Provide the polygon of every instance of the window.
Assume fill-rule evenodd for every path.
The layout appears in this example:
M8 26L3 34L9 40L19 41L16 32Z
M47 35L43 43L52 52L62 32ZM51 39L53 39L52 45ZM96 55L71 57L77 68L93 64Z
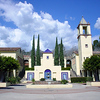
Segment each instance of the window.
M87 34L87 27L83 27L83 34Z
M85 44L85 47L88 48L88 44Z
M47 56L47 59L49 59L49 56Z

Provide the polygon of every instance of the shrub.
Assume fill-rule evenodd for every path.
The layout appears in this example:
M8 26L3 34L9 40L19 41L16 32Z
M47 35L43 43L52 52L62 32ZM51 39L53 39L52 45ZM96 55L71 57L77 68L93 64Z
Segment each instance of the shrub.
M12 84L16 84L17 80L15 77L11 77L10 80L11 85Z
M88 77L87 76L86 81L92 82L90 81L93 81L93 77Z
M64 84L68 83L68 81L66 80L61 80L61 83Z
M84 77L74 77L72 78L71 79L71 83L77 83L82 82L86 82L86 79L88 78Z
M45 78L41 78L40 81L45 81Z
M20 83L21 78L17 76L18 77L6 77L6 80L4 81L9 82L12 84Z
M62 67L61 70L70 70L72 68L70 67L65 67L67 68Z
M56 81L56 78L53 78L53 81Z
M5 80L6 82L10 82L10 77L6 77Z
M18 76L16 77L17 83L20 83L21 78Z
M33 77L32 81L34 85L35 82L35 79Z
M32 68L30 68L26 67L25 70L34 70L33 66Z

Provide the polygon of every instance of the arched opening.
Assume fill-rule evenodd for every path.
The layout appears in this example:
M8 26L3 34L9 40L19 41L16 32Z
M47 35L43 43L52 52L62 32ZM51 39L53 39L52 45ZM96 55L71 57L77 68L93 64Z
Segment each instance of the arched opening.
M51 70L47 69L46 69L44 73L44 78L47 79L51 79Z
M67 67L71 67L71 61L72 60L68 59L66 65Z

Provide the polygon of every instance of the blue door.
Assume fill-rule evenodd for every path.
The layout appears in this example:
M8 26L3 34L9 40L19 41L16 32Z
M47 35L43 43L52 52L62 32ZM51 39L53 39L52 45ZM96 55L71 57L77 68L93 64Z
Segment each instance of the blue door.
M27 75L27 79L31 81L34 77L34 73L32 72L28 72Z
M48 68L46 71L45 69L44 78L47 79L51 79L51 72Z
M61 79L64 80L68 80L68 72L62 72L61 75Z

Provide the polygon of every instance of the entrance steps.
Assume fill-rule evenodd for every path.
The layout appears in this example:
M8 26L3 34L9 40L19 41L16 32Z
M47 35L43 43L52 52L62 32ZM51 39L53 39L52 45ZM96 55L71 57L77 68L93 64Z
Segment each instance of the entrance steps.
M40 85L47 84L61 84L61 82L59 81L35 81L34 84L42 84Z

